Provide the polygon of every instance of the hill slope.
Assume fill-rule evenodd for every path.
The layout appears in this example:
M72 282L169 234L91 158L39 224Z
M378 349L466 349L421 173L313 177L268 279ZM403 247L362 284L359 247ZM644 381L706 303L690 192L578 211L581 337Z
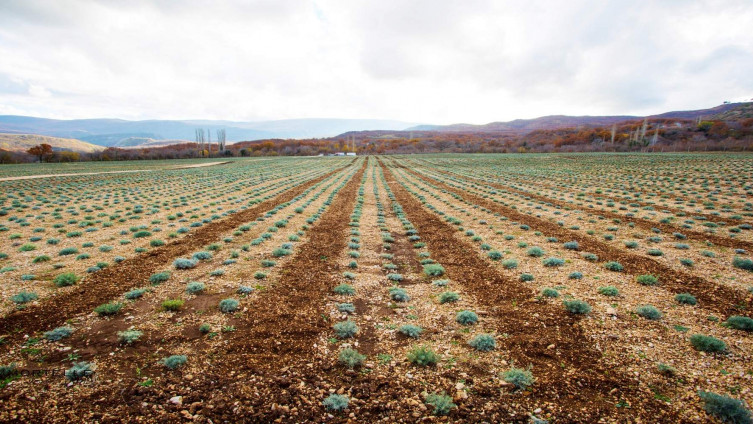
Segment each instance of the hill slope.
M14 134L0 133L0 149L8 151L21 152L25 151L31 147L43 143L51 145L54 151L72 151L82 153L88 153L105 150L104 147L73 139L53 137L33 134Z

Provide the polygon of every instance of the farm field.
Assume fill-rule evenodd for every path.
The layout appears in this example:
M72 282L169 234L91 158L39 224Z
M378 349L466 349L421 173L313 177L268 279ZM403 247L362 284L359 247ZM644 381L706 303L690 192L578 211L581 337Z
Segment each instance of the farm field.
M450 154L436 155L229 159L0 166L0 422L510 422L531 423L631 422L696 423L721 422L708 412L710 406L741 412L731 398L753 405L753 154Z

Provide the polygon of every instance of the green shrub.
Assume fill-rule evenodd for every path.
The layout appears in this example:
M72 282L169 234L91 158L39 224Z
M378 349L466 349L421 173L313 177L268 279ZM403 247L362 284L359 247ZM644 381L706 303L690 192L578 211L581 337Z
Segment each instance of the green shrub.
M184 365L187 361L187 357L184 355L171 355L171 356L164 358L160 361L167 369L173 370L178 368Z
M575 314L587 314L591 312L591 308L589 304L583 301L579 300L567 300L563 302L565 307L568 312Z
M745 408L745 404L740 400L710 392L698 391L699 396L704 402L704 410L711 415L726 423L739 424L749 424L753 423L753 419L750 412Z
M355 306L351 303L340 303L336 306L339 312L349 313L354 313L355 311Z
M146 289L138 288L140 289L135 289L130 291L125 294L125 298L129 300L134 300L139 298L143 296L143 295L146 291Z
M423 266L423 269L424 273L428 276L437 277L441 276L445 273L445 269L439 264L428 264Z
M73 362L72 367L66 370L64 376L70 381L76 381L95 374L90 363L82 361L83 362Z
M513 385L516 390L525 390L535 382L535 379L529 369L516 368L514 367L509 370L503 373L502 377L504 381Z
M395 281L398 282L403 280L405 278L400 274L395 273L391 273L387 275L387 279L391 281Z
M201 251L197 252L192 255L192 259L196 261L203 261L212 259L213 257L212 253L208 251Z
M658 363L657 366L658 371L662 374L669 376L673 376L677 375L678 371L673 367L669 365L662 363Z
M253 274L254 278L258 280L262 280L267 278L267 274L266 273L261 271L258 271Z
M133 234L133 238L144 238L149 237L153 234L151 232L142 230L143 231L139 231Z
M475 349L479 351L485 352L493 350L496 346L496 342L493 336L489 334L479 334L469 341L469 345Z
M603 295L612 297L617 296L619 296L619 291L616 287L612 286L603 286L598 288L598 293Z
M234 312L238 309L239 305L239 304L238 300L232 298L228 298L221 301L220 300L219 307L220 311L224 313L230 313Z
M534 280L534 276L532 274L524 273L520 275L519 280L522 282L529 282Z
M166 272L161 272L152 274L149 278L149 280L152 285L156 285L162 283L166 281L170 278L170 272L164 271Z
M333 289L334 293L340 295L346 295L350 296L355 294L355 290L353 286L349 284L343 283L337 286Z
M354 321L349 320L345 320L347 321L340 322L333 325L333 329L337 337L343 339L354 337L358 333L358 328Z
M753 319L744 316L740 316L734 315L736 316L730 316L724 324L726 326L734 329L746 331L750 332L753 331Z
M211 327L209 324L205 323L204 323L199 326L199 332L202 334L207 334L211 331Z
M439 301L441 304L450 303L458 301L460 297L457 293L453 292L442 292L439 297Z
M18 250L21 252L25 252L32 251L37 249L36 245L29 243L25 243L27 244L23 244Z
M62 326L64 327L59 327L44 333L44 337L48 340L53 341L57 341L70 336L74 331L72 327Z
M433 407L433 414L436 416L444 416L449 414L452 409L457 407L452 401L451 397L442 392L441 394L434 393L426 395L425 403Z
M165 245L165 242L162 240L156 239L154 239L150 241L150 246L153 247L159 247Z
M32 263L39 263L48 262L51 260L50 256L46 255L42 255L35 257L32 261Z
M185 270L186 269L190 269L194 268L197 264L197 261L192 259L182 258L178 258L173 262L173 266L177 269Z
M410 300L410 297L404 289L396 287L394 287L389 290L390 296L391 299L397 302L406 302Z
M658 280L655 276L651 275L639 275L636 279L637 282L642 285L648 286L652 286L657 285L659 281Z
M554 257L550 257L545 259L542 262L545 267L557 267L561 266L565 264L565 260L558 258Z
M347 396L336 394L330 394L323 402L323 404L327 410L332 411L338 412L347 409L349 404L349 400Z
M435 353L431 347L427 346L416 346L408 353L407 357L410 362L416 365L425 366L432 366L436 364L439 360L439 356Z
M196 294L200 293L204 291L206 287L204 283L198 282L189 282L186 287L186 292L190 294Z
M281 248L277 248L272 251L272 256L277 258L290 255L292 254L292 250L288 249Z
M618 262L614 261L610 261L610 262L605 263L604 267L608 270L616 272L620 272L624 269L622 265Z
M406 324L399 327L398 331L405 336L417 339L423 331L421 327L411 324Z
M508 259L502 262L502 266L507 269L514 269L518 267L518 261L514 259Z
M143 334L141 331L133 329L122 331L117 332L118 340L119 338L120 343L127 344L131 344L138 340Z
M550 298L555 298L559 297L560 294L559 294L558 290L551 288L543 288L541 292L542 296Z
M695 334L690 337L691 345L697 350L705 352L721 352L726 351L727 347L725 342L717 338L700 334Z
M500 259L503 257L502 253L496 250L492 250L488 252L487 255L490 259L495 260L495 261Z
M735 257L732 263L734 267L745 270L749 271L753 271L753 260L745 258Z
M64 287L73 285L77 283L80 279L75 273L69 272L68 273L58 274L53 281L56 287Z
M111 316L117 314L121 309L123 305L120 303L114 302L104 304L97 306L93 311L100 316Z
M366 357L353 349L347 348L341 351L338 357L338 362L346 366L350 369L352 369L362 364Z
M163 310L170 311L177 311L181 309L184 303L184 300L180 299L168 299L164 301L163 301L161 305Z
M674 298L679 304L692 305L696 305L697 303L697 299L692 295L688 293L678 293Z
M38 299L38 295L33 292L22 291L17 294L11 297L11 301L17 304L21 305L32 301Z
M539 247L532 247L527 250L527 255L533 257L540 257L544 255L545 253L543 249Z
M636 314L647 319L652 320L657 320L661 319L662 315L660 311L656 308L650 305L644 305L646 306L641 306L636 309Z
M470 325L474 324L478 322L478 316L475 312L468 310L464 310L457 313L456 318L456 322L457 322L463 325Z

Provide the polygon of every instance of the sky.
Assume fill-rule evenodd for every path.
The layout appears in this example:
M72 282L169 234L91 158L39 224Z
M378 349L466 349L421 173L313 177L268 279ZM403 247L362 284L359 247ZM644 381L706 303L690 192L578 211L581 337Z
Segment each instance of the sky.
M370 118L432 124L483 123L556 114L579 115L644 115L672 110L700 109L753 98L753 0L561 1L451 0L247 0L243 1L165 0L0 0L0 113L64 119L91 118L153 119L213 119L247 121L301 118Z

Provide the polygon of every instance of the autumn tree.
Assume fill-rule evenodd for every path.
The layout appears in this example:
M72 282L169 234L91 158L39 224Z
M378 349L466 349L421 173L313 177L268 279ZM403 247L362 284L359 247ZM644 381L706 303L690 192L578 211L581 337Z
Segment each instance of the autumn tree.
M37 145L32 147L27 150L27 153L31 155L36 156L41 163L45 158L46 158L52 155L53 151L51 145L44 143Z

